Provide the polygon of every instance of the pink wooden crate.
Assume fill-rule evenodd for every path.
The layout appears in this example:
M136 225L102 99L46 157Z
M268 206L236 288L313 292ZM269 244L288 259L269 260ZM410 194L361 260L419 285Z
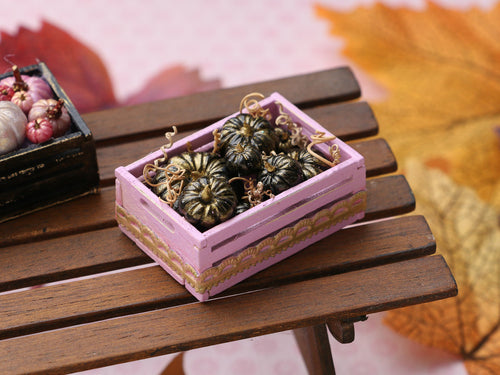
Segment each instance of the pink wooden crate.
M199 301L204 301L261 270L303 249L309 245L362 218L366 205L366 175L364 158L338 138L315 147L328 156L328 147L334 143L338 145L342 157L339 164L212 228L201 232L160 199L144 184L142 175L144 166L163 156L161 149L125 167L115 169L116 181L116 217L120 228L128 236L147 254L179 282L183 284ZM303 128L303 133L309 136L320 130L328 136L329 132L278 93L273 94L259 102L263 108L269 108L274 120L279 114L278 101L297 124ZM175 143L167 152L170 157L185 151L189 142L195 151L209 151L213 145L213 130L221 127L227 119L236 115L235 113Z

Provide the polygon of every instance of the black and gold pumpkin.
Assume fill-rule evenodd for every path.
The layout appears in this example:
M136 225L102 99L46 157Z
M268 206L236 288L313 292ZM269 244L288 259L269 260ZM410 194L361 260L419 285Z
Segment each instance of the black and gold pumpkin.
M275 127L274 131L278 141L277 142L277 147L276 145L277 152L284 152L286 153L290 151L295 147L292 143L291 133L287 130L279 127Z
M288 155L295 160L301 165L303 174L306 180L311 178L317 175L330 167L322 161L318 159L313 155L306 149L296 149L289 152Z
M191 182L186 185L178 199L178 210L190 223L203 229L208 229L232 217L237 203L237 197L231 186L226 179L201 177L196 180Z
M258 181L263 182L265 190L269 189L276 195L298 184L304 180L301 166L297 161L284 154L273 154L263 160L263 166L258 175Z
M186 151L178 155L170 157L165 165L173 165L172 169L179 168L184 169L184 185L201 177L227 178L227 171L225 161L223 158L208 152L190 152ZM154 184L161 184L154 187L153 191L161 197L166 193L167 185L163 184L167 179L165 170L159 170L156 174L153 180ZM174 186L181 182L179 181L174 183Z
M239 144L245 145L249 143L251 144L262 152L268 153L275 150L277 140L272 126L265 118L261 117L254 118L251 114L239 114L227 120L222 127L221 132L221 137L222 147L226 149L231 146L235 146Z
M245 176L257 172L261 166L262 156L258 148L257 148L250 143L244 144L240 143L236 145L227 147L225 154L226 166L230 175L235 176Z

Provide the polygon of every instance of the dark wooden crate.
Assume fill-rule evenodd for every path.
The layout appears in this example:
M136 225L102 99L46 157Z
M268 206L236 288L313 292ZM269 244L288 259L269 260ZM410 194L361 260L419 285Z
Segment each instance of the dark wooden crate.
M20 69L21 73L26 75L43 77L53 90L55 97L64 99L66 108L71 118L70 132L62 136L39 145L32 144L0 156L0 223L25 214L88 194L98 192L99 178L95 144L92 134L73 104L45 64L41 63ZM13 75L12 73L0 75L0 79Z

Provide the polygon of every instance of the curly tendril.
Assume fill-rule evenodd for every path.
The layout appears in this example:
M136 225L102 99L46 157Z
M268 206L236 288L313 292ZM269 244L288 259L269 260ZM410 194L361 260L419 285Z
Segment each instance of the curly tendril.
M339 146L336 144L331 145L329 148L329 153L333 160L328 160L311 149L313 146L319 144L327 142L338 138L334 135L325 138L325 133L317 130L315 134L311 135L311 143L307 147L307 151L312 155L329 166L333 167L340 162L340 153Z
M248 200L251 207L253 207L262 202L263 198L267 195L269 198L273 198L274 194L269 190L264 190L264 186L262 182L259 181L255 187L254 183L254 179L252 178L234 177L228 181L231 183L236 180L240 180L244 181L244 185L245 195L241 198Z
M269 109L262 108L259 102L255 97L261 100L266 97L260 93L255 92L246 95L240 102L239 112L242 113L244 107L253 118L263 117L270 121L272 115L269 113Z
M277 126L286 126L291 133L290 137L290 141L293 146L297 146L301 148L305 148L308 142L307 138L302 132L302 127L299 126L294 122L289 114L283 111L283 107L281 103L277 102L276 103L278 107L280 115L276 118L275 122Z

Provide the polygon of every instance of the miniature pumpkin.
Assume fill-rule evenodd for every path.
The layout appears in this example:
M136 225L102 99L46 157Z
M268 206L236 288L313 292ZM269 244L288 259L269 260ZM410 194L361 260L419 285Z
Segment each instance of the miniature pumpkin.
M28 120L33 121L39 118L47 118L52 123L53 129L53 137L59 137L65 134L67 130L69 130L71 124L71 120L68 112L64 105L64 100L62 99L57 100L53 99L41 99L34 103L28 115Z
M235 146L228 147L225 153L226 164L229 172L232 175L236 175L243 176L251 174L257 171L260 167L262 158L259 149L249 143L244 145L240 143Z
M262 182L264 186L264 189L269 189L276 195L294 186L303 181L304 178L300 164L295 160L284 154L277 154L273 153L272 155L266 158L263 162L263 166L258 176L258 181Z
M203 176L217 178L227 178L227 171L224 159L221 158L214 154L207 152L190 152L188 151L172 157L169 159L168 164L173 164L186 170L186 175L189 180L195 180Z
M292 143L292 139L291 134L288 130L280 128L281 127L275 127L274 131L278 140L277 145L277 151L280 152L284 152L286 153L293 149L294 147Z
M25 127L27 123L26 117L22 110L15 104L9 101L0 101L0 155L10 152L18 148L23 142L25 138Z
M34 103L42 99L46 99L53 98L53 93L50 87L46 81L42 77L33 76L21 75L19 70L17 66L13 66L12 68L14 76L8 77L0 81L0 83L8 86L12 88L14 92L21 91L28 91Z
M49 140L53 135L53 129L52 125L48 119L40 118L30 122L26 126L26 137L33 143L37 144L45 142Z
M194 225L207 229L232 217L237 203L237 197L231 186L226 179L201 177L200 178L187 184L182 193L178 199L178 210L188 221Z
M4 84L0 84L0 101L10 101L12 98L14 94L14 90L11 87Z
M184 186L188 183L202 177L223 178L227 178L227 171L224 159L221 158L211 153L205 152L192 152L186 151L169 159L166 165L173 165L185 170ZM156 174L153 180L153 184L161 184L154 187L153 190L156 194L163 198L163 195L167 193L167 185L162 183L166 181L167 179L165 170L159 170ZM173 183L175 187L180 181Z
M221 132L221 141L224 148L235 146L238 144L244 145L249 143L251 144L262 152L268 153L274 150L276 145L276 137L273 129L269 122L264 117L257 117L255 118L249 114L240 114L227 120L222 127Z
M301 165L304 176L306 180L315 176L330 167L320 160L310 153L309 153L307 149L296 149L289 152L288 155L295 160Z
M19 107L26 115L30 111L33 105L33 100L31 96L28 92L21 90L22 91L15 92L11 99L11 101Z
M240 201L237 205L235 209L235 215L238 215L246 211L251 208L251 206L249 202L245 201Z

